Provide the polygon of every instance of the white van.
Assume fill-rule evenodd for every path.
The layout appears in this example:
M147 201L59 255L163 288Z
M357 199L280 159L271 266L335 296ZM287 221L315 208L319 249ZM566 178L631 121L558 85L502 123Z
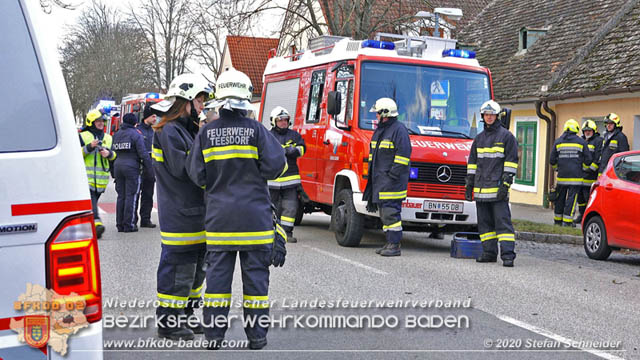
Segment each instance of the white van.
M39 1L27 0L1 0L0 5L0 173L0 359L102 359L102 299L98 250L86 173L82 159L80 143L65 83L58 62L55 43L44 43L43 29L37 19L43 15ZM45 287L62 295L74 292L86 299L85 315L89 325L68 337L67 355L63 357L49 346L38 349L18 340L18 333L10 328L12 321L26 320L27 312L13 308L20 296L26 292L28 284ZM33 335L36 339L42 334L34 331Z

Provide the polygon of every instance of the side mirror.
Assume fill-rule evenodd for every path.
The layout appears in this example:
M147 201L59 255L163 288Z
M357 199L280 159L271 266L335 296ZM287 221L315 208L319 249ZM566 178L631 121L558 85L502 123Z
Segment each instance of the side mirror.
M511 109L507 108L503 108L499 114L498 119L504 128L508 129L510 128L511 116Z
M340 114L341 110L342 101L341 97L341 93L337 91L331 91L328 93L327 106L327 113L334 116Z

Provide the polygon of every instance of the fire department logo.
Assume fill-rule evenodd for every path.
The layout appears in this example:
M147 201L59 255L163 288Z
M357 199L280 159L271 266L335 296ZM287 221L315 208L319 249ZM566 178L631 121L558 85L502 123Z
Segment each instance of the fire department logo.
M26 343L31 346L35 348L39 348L47 344L49 337L49 316L43 315L33 315L29 316L25 316L24 321L24 338Z
M436 174L437 179L441 182L444 183L448 182L451 179L452 175L452 171L450 167L445 165L442 165L437 169Z

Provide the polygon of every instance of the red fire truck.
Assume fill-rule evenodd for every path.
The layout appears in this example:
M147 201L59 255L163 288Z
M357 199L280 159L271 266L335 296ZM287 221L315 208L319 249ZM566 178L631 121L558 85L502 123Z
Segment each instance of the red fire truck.
M142 116L144 108L147 103L155 103L161 101L164 95L158 93L148 92L149 93L134 94L130 94L124 97L123 98L120 105L120 110L121 110L119 119L121 119L125 114L130 113L134 113L138 118L138 122L142 121ZM112 134L119 129L119 121L116 122L114 122L111 128Z
M481 104L493 97L491 74L487 68L480 66L473 52L456 49L456 40L428 37L403 37L398 41L337 39L332 36L333 44L323 43L301 53L290 56L269 58L264 75L264 85L260 117L262 123L269 127L269 115L274 106L284 106L294 117L293 128L302 134L308 149L298 161L303 188L311 200L304 204L304 212L321 211L331 215L331 224L339 244L345 246L359 246L364 227L380 226L378 214L368 213L362 195L367 182L370 139L377 124L375 114L369 110L378 98L390 97L398 104L399 118L409 130L412 148L407 199L403 202L402 221L404 230L425 232L471 230L477 226L475 203L464 201L466 166L472 140L483 128L479 112Z

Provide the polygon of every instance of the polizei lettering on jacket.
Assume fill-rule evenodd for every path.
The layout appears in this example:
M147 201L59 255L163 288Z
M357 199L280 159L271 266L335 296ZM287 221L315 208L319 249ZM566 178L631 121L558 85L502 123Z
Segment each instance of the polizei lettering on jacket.
M36 232L37 230L37 223L31 223L27 224L22 224L4 225L0 225L0 235L12 234L19 233Z
M211 142L211 146L243 145L248 145L250 140L254 135L255 129L251 128L239 127L229 127L227 128L212 128L207 130L207 137Z
M127 142L125 143L114 143L112 146L114 150L122 150L131 149L131 143Z

